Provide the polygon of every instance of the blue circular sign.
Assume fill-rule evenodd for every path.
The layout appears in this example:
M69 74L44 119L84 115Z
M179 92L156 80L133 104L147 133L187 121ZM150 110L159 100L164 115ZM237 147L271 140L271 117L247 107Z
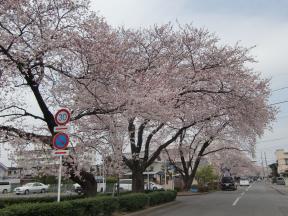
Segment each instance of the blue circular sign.
M53 144L54 148L59 149L66 149L67 145L68 147L69 141L69 136L67 134L63 133L58 133L54 136L53 140Z

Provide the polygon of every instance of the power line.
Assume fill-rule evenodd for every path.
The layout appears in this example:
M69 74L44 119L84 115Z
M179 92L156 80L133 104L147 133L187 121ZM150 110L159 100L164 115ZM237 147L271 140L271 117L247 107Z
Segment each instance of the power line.
M280 138L271 139L267 140L259 141L257 143L269 142L283 140L288 139L288 137L282 137Z
M288 89L288 85L287 87L284 87L270 91L273 92L280 91L281 90Z
M275 105L279 104L286 103L288 102L288 100L286 101L282 101L271 104L269 105Z

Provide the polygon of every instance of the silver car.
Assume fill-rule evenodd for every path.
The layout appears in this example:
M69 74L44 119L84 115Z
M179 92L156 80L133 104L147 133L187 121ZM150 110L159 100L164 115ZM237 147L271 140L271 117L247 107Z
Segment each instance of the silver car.
M44 193L48 191L49 185L46 185L42 183L38 182L34 182L32 183L28 183L20 187L15 188L14 190L17 195L21 194L38 193Z

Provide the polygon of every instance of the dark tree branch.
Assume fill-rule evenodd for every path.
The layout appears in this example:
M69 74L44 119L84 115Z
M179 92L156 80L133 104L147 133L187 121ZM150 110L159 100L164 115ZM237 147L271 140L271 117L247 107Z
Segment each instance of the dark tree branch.
M143 136L144 130L149 121L148 119L145 119L143 123L139 126L137 138L137 146L138 152L140 152L142 147L143 140Z
M0 115L0 117L16 116L21 116L19 117L23 116L21 117L28 116L33 117L33 118L42 120L42 121L46 122L46 120L45 119L41 117L28 112L24 109L20 107L13 105L14 106L10 106L5 108L1 110L0 111L1 112L11 109L15 108L20 110L24 112L25 113L8 114Z
M146 140L144 152L144 161L147 161L149 156L149 149L150 143L153 137L160 129L164 127L164 123L161 123L158 127L153 130L152 131L148 136Z
M245 150L234 147L223 147L221 148L207 152L202 154L202 156L205 156L209 154L215 153L219 151L227 150L231 150L244 151L251 152L249 150Z
M32 141L34 139L38 140L43 143L52 146L52 137L50 136L41 135L24 131L24 130L19 129L9 126L0 126L0 131L5 132L8 137L11 136L16 136L20 138L28 141Z

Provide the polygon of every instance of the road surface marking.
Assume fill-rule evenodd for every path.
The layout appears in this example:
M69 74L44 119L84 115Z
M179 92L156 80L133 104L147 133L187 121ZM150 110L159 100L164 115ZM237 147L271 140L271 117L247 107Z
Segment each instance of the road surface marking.
M245 190L247 191L253 186L251 185Z
M236 197L238 198L233 202L232 206L235 206L242 196L238 196L240 197Z
M243 191L240 195L240 196L236 198L237 199L233 202L232 206L236 206L236 205L241 198L245 195L245 191ZM252 185L251 185L245 190L248 191L251 187Z

